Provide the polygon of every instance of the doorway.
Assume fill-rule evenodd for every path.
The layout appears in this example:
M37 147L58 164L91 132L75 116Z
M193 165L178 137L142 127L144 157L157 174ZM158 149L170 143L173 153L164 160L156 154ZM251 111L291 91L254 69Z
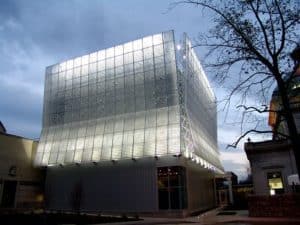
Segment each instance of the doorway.
M3 185L3 189L1 203L1 207L4 208L14 208L15 204L15 198L17 185L17 181L4 181Z

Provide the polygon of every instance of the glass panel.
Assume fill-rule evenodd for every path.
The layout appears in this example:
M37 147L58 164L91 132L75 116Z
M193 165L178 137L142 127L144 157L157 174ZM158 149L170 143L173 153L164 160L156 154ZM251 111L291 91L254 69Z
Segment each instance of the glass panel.
M98 75L100 70L101 71L105 70L105 60L100 60L102 61L98 61ZM105 76L105 73L102 74Z
M115 160L117 160L121 158L121 154L122 146L117 145L113 145L112 152L112 158L110 159Z
M98 51L98 61L106 59L105 58L105 50L100 50L102 51Z
M154 55L155 57L163 55L164 51L163 53L163 45L158 45L154 46Z
M79 58L75 58L74 61L74 67L78 67L81 66L81 57L77 57Z
M166 108L162 109L157 110L157 125L159 126L163 125L167 125L168 123L168 109Z
M153 57L153 50L152 45L151 47L145 48L143 49L143 53L144 59L152 59Z
M55 164L57 159L58 153L56 152L52 152L50 153L49 164Z
M94 147L94 149L92 153L92 160L93 162L97 162L100 161L101 151L100 152L101 148L99 149Z
M82 158L82 155L83 151L81 150L76 150L75 153L74 158L74 162L76 162L80 163Z
M86 137L85 139L84 148L87 149L92 149L93 147L93 143L94 139L93 141L94 137L90 136L91 137Z
M76 145L76 149L83 149L84 145L84 138L80 138L78 139L77 140Z
M120 118L116 120L115 123L114 132L122 132L123 130L124 125L124 121L123 118Z
M63 62L59 64L59 72L65 71L66 69L66 62Z
M88 150L84 150L82 154L82 161L85 162L90 162L92 157L92 152L93 154L92 149L86 149Z
M132 42L127 42L129 43L124 44L124 53L132 52L133 50L132 46Z
M134 143L143 143L144 141L144 129L139 129L141 130L135 130L134 137Z
M142 49L142 40L141 39L133 41L133 49L136 50Z
M82 62L81 60L83 66L84 65L85 65L89 63L89 55L84 55L86 56L82 56Z
M114 47L106 49L106 58L114 57Z
M144 128L145 124L145 116L144 112L140 113L136 113L135 120L135 129L140 129Z
M57 162L59 164L63 164L64 163L65 153L66 152L60 152L58 153Z
M68 60L67 63L66 69L68 70L73 68L73 60Z
M138 158L143 156L143 150L144 144L142 143L134 143L133 156L133 158Z
M163 39L162 41L162 34L156 34L158 35L153 35L153 45L157 45L162 43Z
M38 150L40 153L37 160L40 163L50 163L57 164L65 162L84 162L125 158L160 155L169 153L177 155L180 150L180 116L178 103L177 82L177 75L172 31L148 37L70 60L51 67L46 70L45 102L43 124L43 132L50 130L44 138L42 134ZM199 139L199 146L210 145ZM188 94L192 96L198 95L198 89ZM198 88L203 92L206 83ZM202 132L195 131L200 137Z
M148 141L148 138L147 140L145 136L146 141L144 145L144 156L155 156L155 150L156 148L155 143L151 142ZM155 137L154 135L154 140L155 138ZM153 134L155 135L155 133Z
M110 160L111 156L111 152L112 146L113 135L111 134L106 134L104 137L103 141L102 152L101 158L104 160Z
M115 133L113 139L113 145L122 145L122 141L123 135L122 133Z
M185 168L178 166L171 167L163 167L157 168L157 178L159 198L159 209L183 209L187 208L186 182L185 173Z
M149 37L144 37L143 40L143 48L146 48L152 46L152 36L147 36Z
M92 73L96 73L97 71L97 63L92 63L91 65L90 63L89 71L90 75Z
M97 61L97 52L93 53L91 53L89 57L89 62L92 63Z
M115 65L116 67L119 66L123 65L123 55L119 56L118 55L115 59Z
M173 32L171 31L167 32L164 32L163 34L163 38L164 42L174 41L173 40Z
M119 45L115 47L115 56L122 55L123 53L123 45Z
M129 64L133 63L133 53L131 52L124 55L124 64Z
M122 150L122 158L132 158L132 146L133 148L132 144L128 145L124 145L123 143Z
M136 62L144 60L143 59L143 51L141 50L137 50L139 51L135 51L134 54L134 61Z

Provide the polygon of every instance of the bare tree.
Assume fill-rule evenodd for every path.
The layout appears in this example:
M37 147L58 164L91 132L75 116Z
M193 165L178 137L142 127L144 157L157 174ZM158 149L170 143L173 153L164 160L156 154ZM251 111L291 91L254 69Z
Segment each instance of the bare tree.
M230 80L230 91L226 100L229 102L235 94L239 94L243 98L240 108L244 110L243 117L249 113L253 112L258 113L269 113L270 109L266 106L269 100L270 92L277 86L281 107L275 112L281 115L288 127L288 134L282 134L282 137L288 138L292 145L295 156L298 172L300 171L300 142L290 103L288 90L291 82L294 78L295 66L290 58L290 54L300 40L300 17L299 2L290 0L205 0L185 0L174 3L174 7L180 4L191 4L200 8L204 11L209 10L213 13L213 18L214 26L209 32L207 36L200 35L196 46L204 47L208 49L205 62L207 67L212 68L219 82L229 84L226 81ZM257 126L242 133L239 139L231 146L236 147L240 140L248 134L252 132L259 133L267 133L271 130L259 130ZM259 97L264 104L263 108L256 105L245 105L245 99L255 96Z

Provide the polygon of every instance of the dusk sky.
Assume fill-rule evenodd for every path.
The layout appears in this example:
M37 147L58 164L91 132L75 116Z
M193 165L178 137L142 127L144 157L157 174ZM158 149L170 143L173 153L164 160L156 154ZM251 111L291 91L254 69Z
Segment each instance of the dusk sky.
M195 7L184 5L168 10L172 1L166 0L162 1L156 0L151 1L131 0L124 1L76 0L30 1L2 0L0 5L0 119L9 133L26 137L38 139L41 131L45 67L67 59L119 44L148 35L174 29L178 42L183 32L187 33L191 39L196 39L199 33L206 33L213 24L209 13ZM240 127L236 125L230 125L237 116L236 112L231 109L225 122L224 119L225 113L220 108L218 114L218 130L219 148L225 169L233 171L239 175L245 176L248 165L242 142L238 149L226 149L226 144L231 144L240 133ZM212 83L215 92L218 99L224 98L225 90ZM204 55L200 48L196 50L201 61ZM212 81L213 74L207 73L208 79Z

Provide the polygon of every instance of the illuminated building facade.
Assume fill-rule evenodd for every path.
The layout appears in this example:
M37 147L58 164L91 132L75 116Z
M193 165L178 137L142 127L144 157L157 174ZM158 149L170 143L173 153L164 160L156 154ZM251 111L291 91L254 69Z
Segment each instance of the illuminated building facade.
M35 161L35 166L48 166L47 184L49 196L56 196L49 198L49 208L70 209L72 200L58 197L65 193L72 193L80 190L85 193L80 206L81 210L134 211L151 212L166 209L180 209L188 211L200 208L206 208L205 204L200 206L189 199L189 182L200 182L203 187L208 183L203 180L211 179L212 175L223 171L217 148L217 119L215 97L188 38L185 35L180 45L175 45L174 35L173 31L168 31L79 57L46 68L43 122L43 127ZM96 203L89 200L94 198L96 187L102 191ZM213 204L213 191L207 203L207 208ZM203 175L201 179L191 178L198 173ZM107 200L104 193L116 196ZM125 194L120 197L120 185ZM170 189L174 190L175 196L171 196ZM130 202L123 198L131 196ZM106 183L99 184L104 178ZM77 173L77 177L69 176ZM99 182L93 183L96 178Z

